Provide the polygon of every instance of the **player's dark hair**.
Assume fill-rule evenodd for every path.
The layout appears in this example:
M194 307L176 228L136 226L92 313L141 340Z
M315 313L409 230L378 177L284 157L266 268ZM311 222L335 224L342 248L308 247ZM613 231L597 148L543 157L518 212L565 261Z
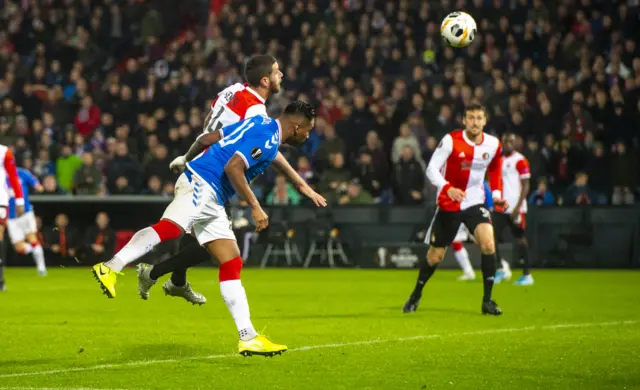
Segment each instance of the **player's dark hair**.
M250 86L256 86L260 85L261 79L265 77L269 77L272 72L273 65L277 62L273 56L269 55L256 55L249 59L245 66L244 75L247 82Z
M487 113L485 108L483 105L475 103L474 103L467 105L465 108L465 114L470 111L482 111L486 114Z
M285 107L284 111L284 115L303 115L309 121L313 120L316 116L316 111L314 107L310 104L302 101L297 100L290 103Z

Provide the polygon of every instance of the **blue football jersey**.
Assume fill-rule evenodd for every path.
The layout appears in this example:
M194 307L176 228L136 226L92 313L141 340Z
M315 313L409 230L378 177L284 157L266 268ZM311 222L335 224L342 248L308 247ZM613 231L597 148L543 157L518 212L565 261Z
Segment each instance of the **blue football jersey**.
M213 189L220 204L224 205L234 196L236 192L224 171L226 165L234 155L240 156L244 161L246 166L245 177L250 182L263 173L276 157L281 140L281 131L279 122L267 116L259 115L225 127L220 132L225 135L220 141L206 150L200 155L187 164L188 169L208 183Z
M17 168L18 175L23 194L24 202L24 211L27 212L34 210L29 200L29 190L40 184L38 180L29 170L22 168ZM9 218L12 219L16 218L17 215L16 210L15 198L12 190L10 190L9 209ZM7 188L11 189L8 179L7 180Z

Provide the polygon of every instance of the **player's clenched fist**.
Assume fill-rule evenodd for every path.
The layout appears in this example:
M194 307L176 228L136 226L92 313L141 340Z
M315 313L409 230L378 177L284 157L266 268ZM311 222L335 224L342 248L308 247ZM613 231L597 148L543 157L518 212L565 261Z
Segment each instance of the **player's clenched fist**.
M267 215L262 208L258 205L257 207L252 208L252 216L256 224L256 232L258 232L262 231L266 229L268 225L268 217Z
M465 196L465 192L457 188L451 187L447 190L447 194L453 201L458 202L462 202Z

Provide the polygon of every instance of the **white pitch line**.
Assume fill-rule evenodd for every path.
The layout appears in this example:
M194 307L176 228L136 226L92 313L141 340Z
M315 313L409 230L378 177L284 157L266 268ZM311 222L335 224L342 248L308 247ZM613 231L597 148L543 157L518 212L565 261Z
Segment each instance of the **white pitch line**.
M508 333L515 332L523 332L537 330L552 330L570 328L627 325L636 324L640 323L640 320L627 320L622 321L591 323L562 324L543 326L532 326L517 328L507 328L465 332L446 334L435 334L396 338L394 339L381 339L367 340L344 343L326 344L306 346L290 349L286 352L299 352L317 349L336 348L365 345L432 339L451 337ZM223 354L175 359L151 360L135 361L122 363L104 364L86 367L82 367L30 372L24 372L8 374L1 374L0 378L6 378L57 374L108 369L114 368L133 367L157 364L174 363L196 360L205 360L229 358L237 358L241 355L235 354ZM14 388L17 389L26 389L24 388Z

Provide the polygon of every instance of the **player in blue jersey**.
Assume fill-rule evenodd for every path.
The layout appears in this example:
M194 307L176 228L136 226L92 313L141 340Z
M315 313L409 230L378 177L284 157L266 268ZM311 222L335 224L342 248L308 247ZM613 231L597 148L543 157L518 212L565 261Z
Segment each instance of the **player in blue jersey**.
M225 204L237 193L250 205L257 231L263 231L268 225L268 218L248 184L273 163L279 170L277 156L280 143L300 144L307 139L315 121L315 110L309 104L297 101L289 104L280 118L276 120L260 115L223 128L221 132L203 134L196 141L185 156L188 170L183 173L190 184L188 191L192 200L184 210L184 218L174 222L186 230L191 230L200 244L220 262L219 275L221 294L236 324L240 340L238 346L239 353L245 356L256 354L270 356L287 351L287 346L275 344L257 333L251 322L248 302L240 277L243 262L231 227L231 223L224 209ZM115 296L115 283L118 272L112 268L121 267L122 260L117 253L111 261L93 266L94 274L109 297ZM122 251L141 253L148 249L148 245L137 245L133 238ZM326 200L312 191L307 194L317 205L326 206Z
M475 273L472 267L467 250L463 247L463 242L468 241L475 241L473 236L464 225L461 225L457 234L451 246L455 257L463 273L457 280L464 281L475 280ZM494 206L492 196L485 196L485 207L490 211L492 211ZM485 182L484 185L485 194L491 194L491 191L487 182Z
M46 270L44 252L42 247L39 243L37 237L37 227L32 205L29 200L29 190L33 189L38 192L43 192L43 187L35 176L25 168L17 168L18 177L22 189L24 200L24 214L18 216L15 199L11 192L9 202L9 219L7 223L9 236L17 254L23 255L32 254L37 267L38 274L42 276L46 276Z

